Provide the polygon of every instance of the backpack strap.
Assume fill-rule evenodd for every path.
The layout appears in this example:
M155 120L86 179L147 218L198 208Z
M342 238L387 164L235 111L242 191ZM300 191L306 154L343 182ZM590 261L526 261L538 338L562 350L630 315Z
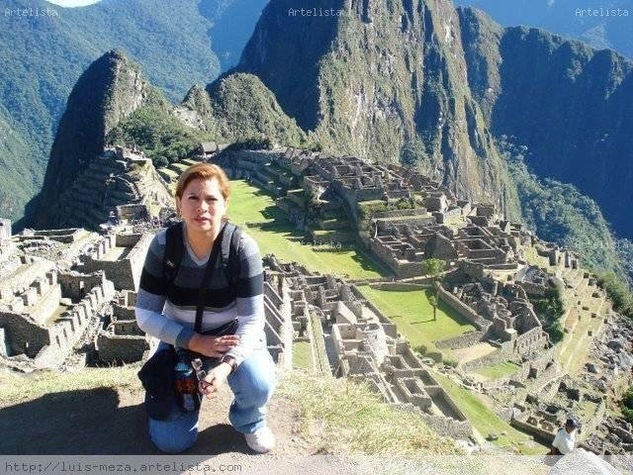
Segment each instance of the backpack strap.
M222 241L222 260L221 262L222 268L228 283L232 288L238 284L241 270L239 252L239 244L242 233L242 229L234 224L227 222L225 227L226 231L224 234Z
M183 257L184 256L183 223L179 222L168 227L166 231L166 243L163 261L163 274L167 279L167 295L171 288L175 279Z

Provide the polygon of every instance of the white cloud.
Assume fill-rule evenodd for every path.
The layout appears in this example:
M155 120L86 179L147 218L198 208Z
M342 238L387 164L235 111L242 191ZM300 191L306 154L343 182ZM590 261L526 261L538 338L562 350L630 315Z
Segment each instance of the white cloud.
M99 2L101 0L46 0L50 3L64 7L77 7L89 5Z

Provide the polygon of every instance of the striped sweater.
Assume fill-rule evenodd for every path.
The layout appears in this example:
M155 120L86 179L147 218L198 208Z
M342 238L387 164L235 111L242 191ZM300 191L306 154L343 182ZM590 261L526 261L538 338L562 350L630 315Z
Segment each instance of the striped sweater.
M198 260L183 235L186 249L171 289L167 295L168 280L163 274L163 260L166 244L166 229L157 233L150 245L145 261L136 302L136 319L139 327L148 334L175 346L186 348L194 334L196 306L198 291L203 279L209 256ZM238 321L237 333L240 337L240 343L225 354L234 357L238 366L256 347L265 346L263 287L263 269L259 249L253 238L242 232L238 247L238 254L240 261L240 276L236 288L230 287L221 265L221 256L219 252L210 277L205 295L205 308L202 321L201 332L217 328L237 317Z

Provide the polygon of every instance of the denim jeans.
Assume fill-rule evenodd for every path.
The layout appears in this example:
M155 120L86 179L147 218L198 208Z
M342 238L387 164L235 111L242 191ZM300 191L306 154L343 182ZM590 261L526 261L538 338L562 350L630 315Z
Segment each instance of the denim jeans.
M266 405L272 395L275 385L275 364L270 354L266 348L264 339L260 345L237 367L236 371L228 376L227 382L234 395L234 399L229 409L229 420L236 430L243 433L253 433L265 425ZM163 452L173 454L182 452L194 445L197 439L199 412L183 413L174 401L171 412L167 420L156 420L148 417L148 428L150 437L154 445ZM164 349L167 345L163 341L158 346L157 351Z

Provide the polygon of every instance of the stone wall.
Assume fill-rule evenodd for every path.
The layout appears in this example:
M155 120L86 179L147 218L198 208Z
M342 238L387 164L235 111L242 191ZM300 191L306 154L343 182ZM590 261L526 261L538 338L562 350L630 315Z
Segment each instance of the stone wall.
M149 341L145 336L123 335L110 335L106 333L100 333L97 338L95 345L99 355L99 359L103 362L116 363L131 363L142 360L152 349Z
M440 349L453 349L464 348L472 346L484 340L485 334L483 331L477 330L475 331L469 331L459 336L438 341L435 342L436 347Z
M555 434L552 433L542 428L532 425L527 422L512 418L510 424L517 429L525 433L532 435L536 439L545 445L549 447L552 442Z
M58 275L58 280L62 289L62 293L64 297L72 299L73 302L82 300L90 291L93 287L100 286L105 284L105 273L102 271L97 271L89 274L85 274L74 271L61 271Z
M426 284L411 283L391 282L377 282L375 283L370 283L369 286L374 289L382 290L397 291L409 291L418 290L422 291L426 289L430 288L430 286Z
M479 358L474 359L466 362L460 365L460 368L464 371L471 372L481 367L494 364L506 359L511 355L502 349L498 350L493 352Z
M51 343L48 329L37 323L25 314L21 314L0 310L0 327L4 328L5 336L4 334L8 356L23 354L31 358L35 358L40 350L45 346Z
M441 284L438 283L438 298L447 305L454 311L460 314L464 318L475 326L479 330L486 331L491 324L490 322L479 315L467 305L462 302L455 296L443 288Z
M132 247L123 259L115 261L96 259L90 256L86 256L80 268L82 272L90 273L100 271L104 271L107 279L113 282L117 290L137 290L140 283L140 278L148 248L153 238L153 234L116 234L116 246L121 247Z
M473 437L473 429L471 423L466 420L462 421L459 421L438 415L432 415L425 413L420 409L414 406L402 405L402 409L415 413L421 418L440 435L456 439L468 440Z
M396 325L374 305L371 301L366 299L360 291L355 285L351 285L350 288L353 295L357 298L363 300L364 305L370 309L378 318L384 330L386 335L392 338L397 338L398 334Z

